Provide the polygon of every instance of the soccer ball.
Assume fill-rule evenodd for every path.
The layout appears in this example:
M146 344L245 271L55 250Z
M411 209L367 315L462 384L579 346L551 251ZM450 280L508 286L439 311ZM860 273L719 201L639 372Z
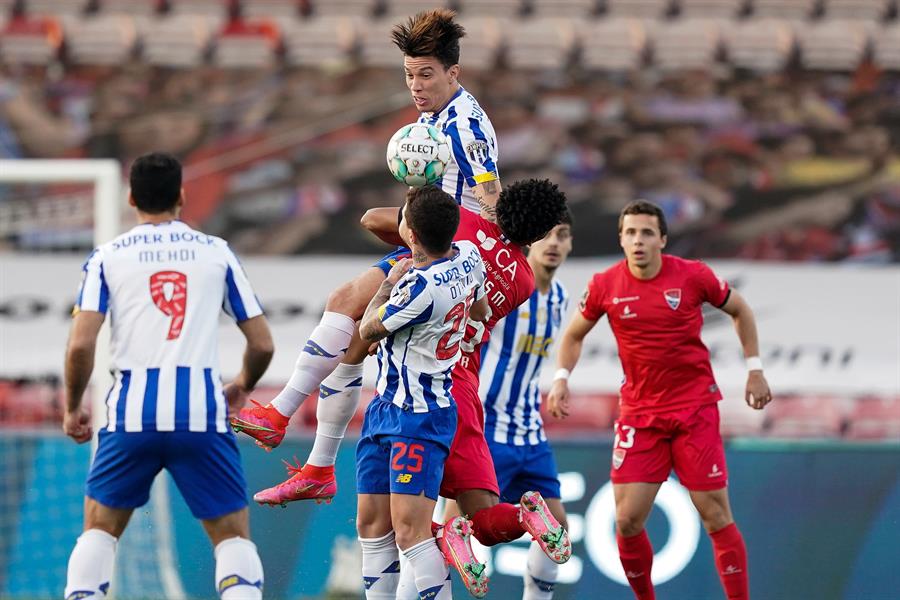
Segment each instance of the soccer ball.
M395 179L412 187L419 187L435 183L441 178L451 157L451 151L444 134L434 127L423 123L414 123L403 127L394 134L388 143L386 157L389 168Z

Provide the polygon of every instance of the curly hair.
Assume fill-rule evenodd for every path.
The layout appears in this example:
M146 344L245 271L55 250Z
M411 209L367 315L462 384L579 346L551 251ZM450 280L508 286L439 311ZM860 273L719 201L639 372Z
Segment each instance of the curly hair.
M429 185L421 187L411 187L408 191L406 197L405 215L407 223L426 252L435 256L445 253L449 250L460 220L459 207L454 198L435 185Z
M566 197L557 185L546 179L530 179L516 182L501 192L496 205L497 223L508 239L519 245L528 245L545 237L550 230L564 220L568 211Z
M403 23L397 25L392 29L391 37L395 45L402 51L405 56L414 57L433 57L439 60L446 69L458 63L460 53L459 40L466 35L465 29L454 21L455 12L447 9L437 9L429 11L420 12Z

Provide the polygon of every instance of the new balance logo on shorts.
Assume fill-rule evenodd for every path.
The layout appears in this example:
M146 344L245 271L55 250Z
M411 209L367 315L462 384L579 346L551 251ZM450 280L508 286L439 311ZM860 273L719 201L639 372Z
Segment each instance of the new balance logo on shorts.
M412 478L412 474L399 474L396 479L397 484L398 483L407 484L411 482Z

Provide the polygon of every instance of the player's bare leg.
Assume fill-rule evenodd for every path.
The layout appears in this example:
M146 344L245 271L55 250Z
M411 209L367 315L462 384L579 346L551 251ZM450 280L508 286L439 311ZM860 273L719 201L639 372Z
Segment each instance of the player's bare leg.
M283 482L254 494L254 500L260 504L286 506L287 502L311 499L319 503L330 503L337 490L334 468L337 453L349 423L358 408L362 387L362 363L368 352L369 344L361 340L356 328L343 362L321 383L316 413L317 419L316 438L306 463L302 466L286 463L289 477Z
M654 600L655 594L651 579L651 573L653 557L653 550L644 527L652 508L661 483L628 483L613 485L616 507L616 530L620 559L630 585L638 600Z
M69 559L67 573L67 581L64 594L65 598L83 597L78 594L101 596L107 592L113 574L117 541L124 531L133 511L129 509L118 509L103 505L92 498L86 497L84 507L84 531L78 539Z
M216 561L215 578L218 593L223 600L258 599L262 597L263 578L263 568L255 545L249 538L249 513L247 507L215 518L201 520L202 524L214 547L214 553Z
M447 564L432 533L431 521L436 502L423 494L417 496L402 494L391 494L391 516L396 536L397 545L407 559L407 563L414 573L417 591L422 598L451 598L449 572ZM460 517L446 526L453 528L460 524L469 524L465 519Z
M353 280L340 286L329 295L324 314L297 359L293 373L284 389L266 406L259 405L241 410L237 416L231 419L231 423L236 432L243 432L257 440L258 445L268 450L278 446L283 439L288 421L308 396L317 390L322 382L340 363L349 347L357 322L386 276L380 268L372 267Z
M367 600L393 600L399 576L399 554L391 521L390 494L358 494L357 523L357 531L362 550L362 573L365 586Z
M712 541L717 570L728 600L745 600L749 598L747 555L745 544L742 536L734 521L730 506L727 488L717 490L701 491L690 491L691 498Z

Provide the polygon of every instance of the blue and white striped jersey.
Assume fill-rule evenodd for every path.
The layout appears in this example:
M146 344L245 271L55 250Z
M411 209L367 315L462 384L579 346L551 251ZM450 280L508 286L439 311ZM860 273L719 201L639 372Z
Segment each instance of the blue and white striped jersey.
M481 209L472 189L475 185L489 181L497 180L499 176L497 167L498 155L497 139L491 122L474 97L461 86L458 91L438 113L422 113L418 121L438 127L447 137L450 144L454 160L448 165L439 184L445 192L453 196L462 207L478 214Z
M535 290L528 301L519 306L497 324L488 343L483 347L479 394L485 406L485 438L493 442L514 445L533 445L546 440L539 409L542 400L539 385L541 366L549 356L552 345L560 331L563 316L568 308L568 292L559 281L553 280L547 295Z
M470 241L458 241L453 244L456 255L435 262L424 269L413 269L396 284L389 299L379 310L379 316L384 326L391 334L381 341L377 355L379 368L376 390L382 399L419 413L452 406L451 371L461 354L460 348L470 307L484 295L485 271L478 248Z
M218 350L218 321L222 309L238 322L263 314L262 309L239 262L224 240L194 230L181 221L140 225L95 249L86 261L76 309L110 314L112 365L115 382L106 399L108 431L226 431L226 409L219 369Z

